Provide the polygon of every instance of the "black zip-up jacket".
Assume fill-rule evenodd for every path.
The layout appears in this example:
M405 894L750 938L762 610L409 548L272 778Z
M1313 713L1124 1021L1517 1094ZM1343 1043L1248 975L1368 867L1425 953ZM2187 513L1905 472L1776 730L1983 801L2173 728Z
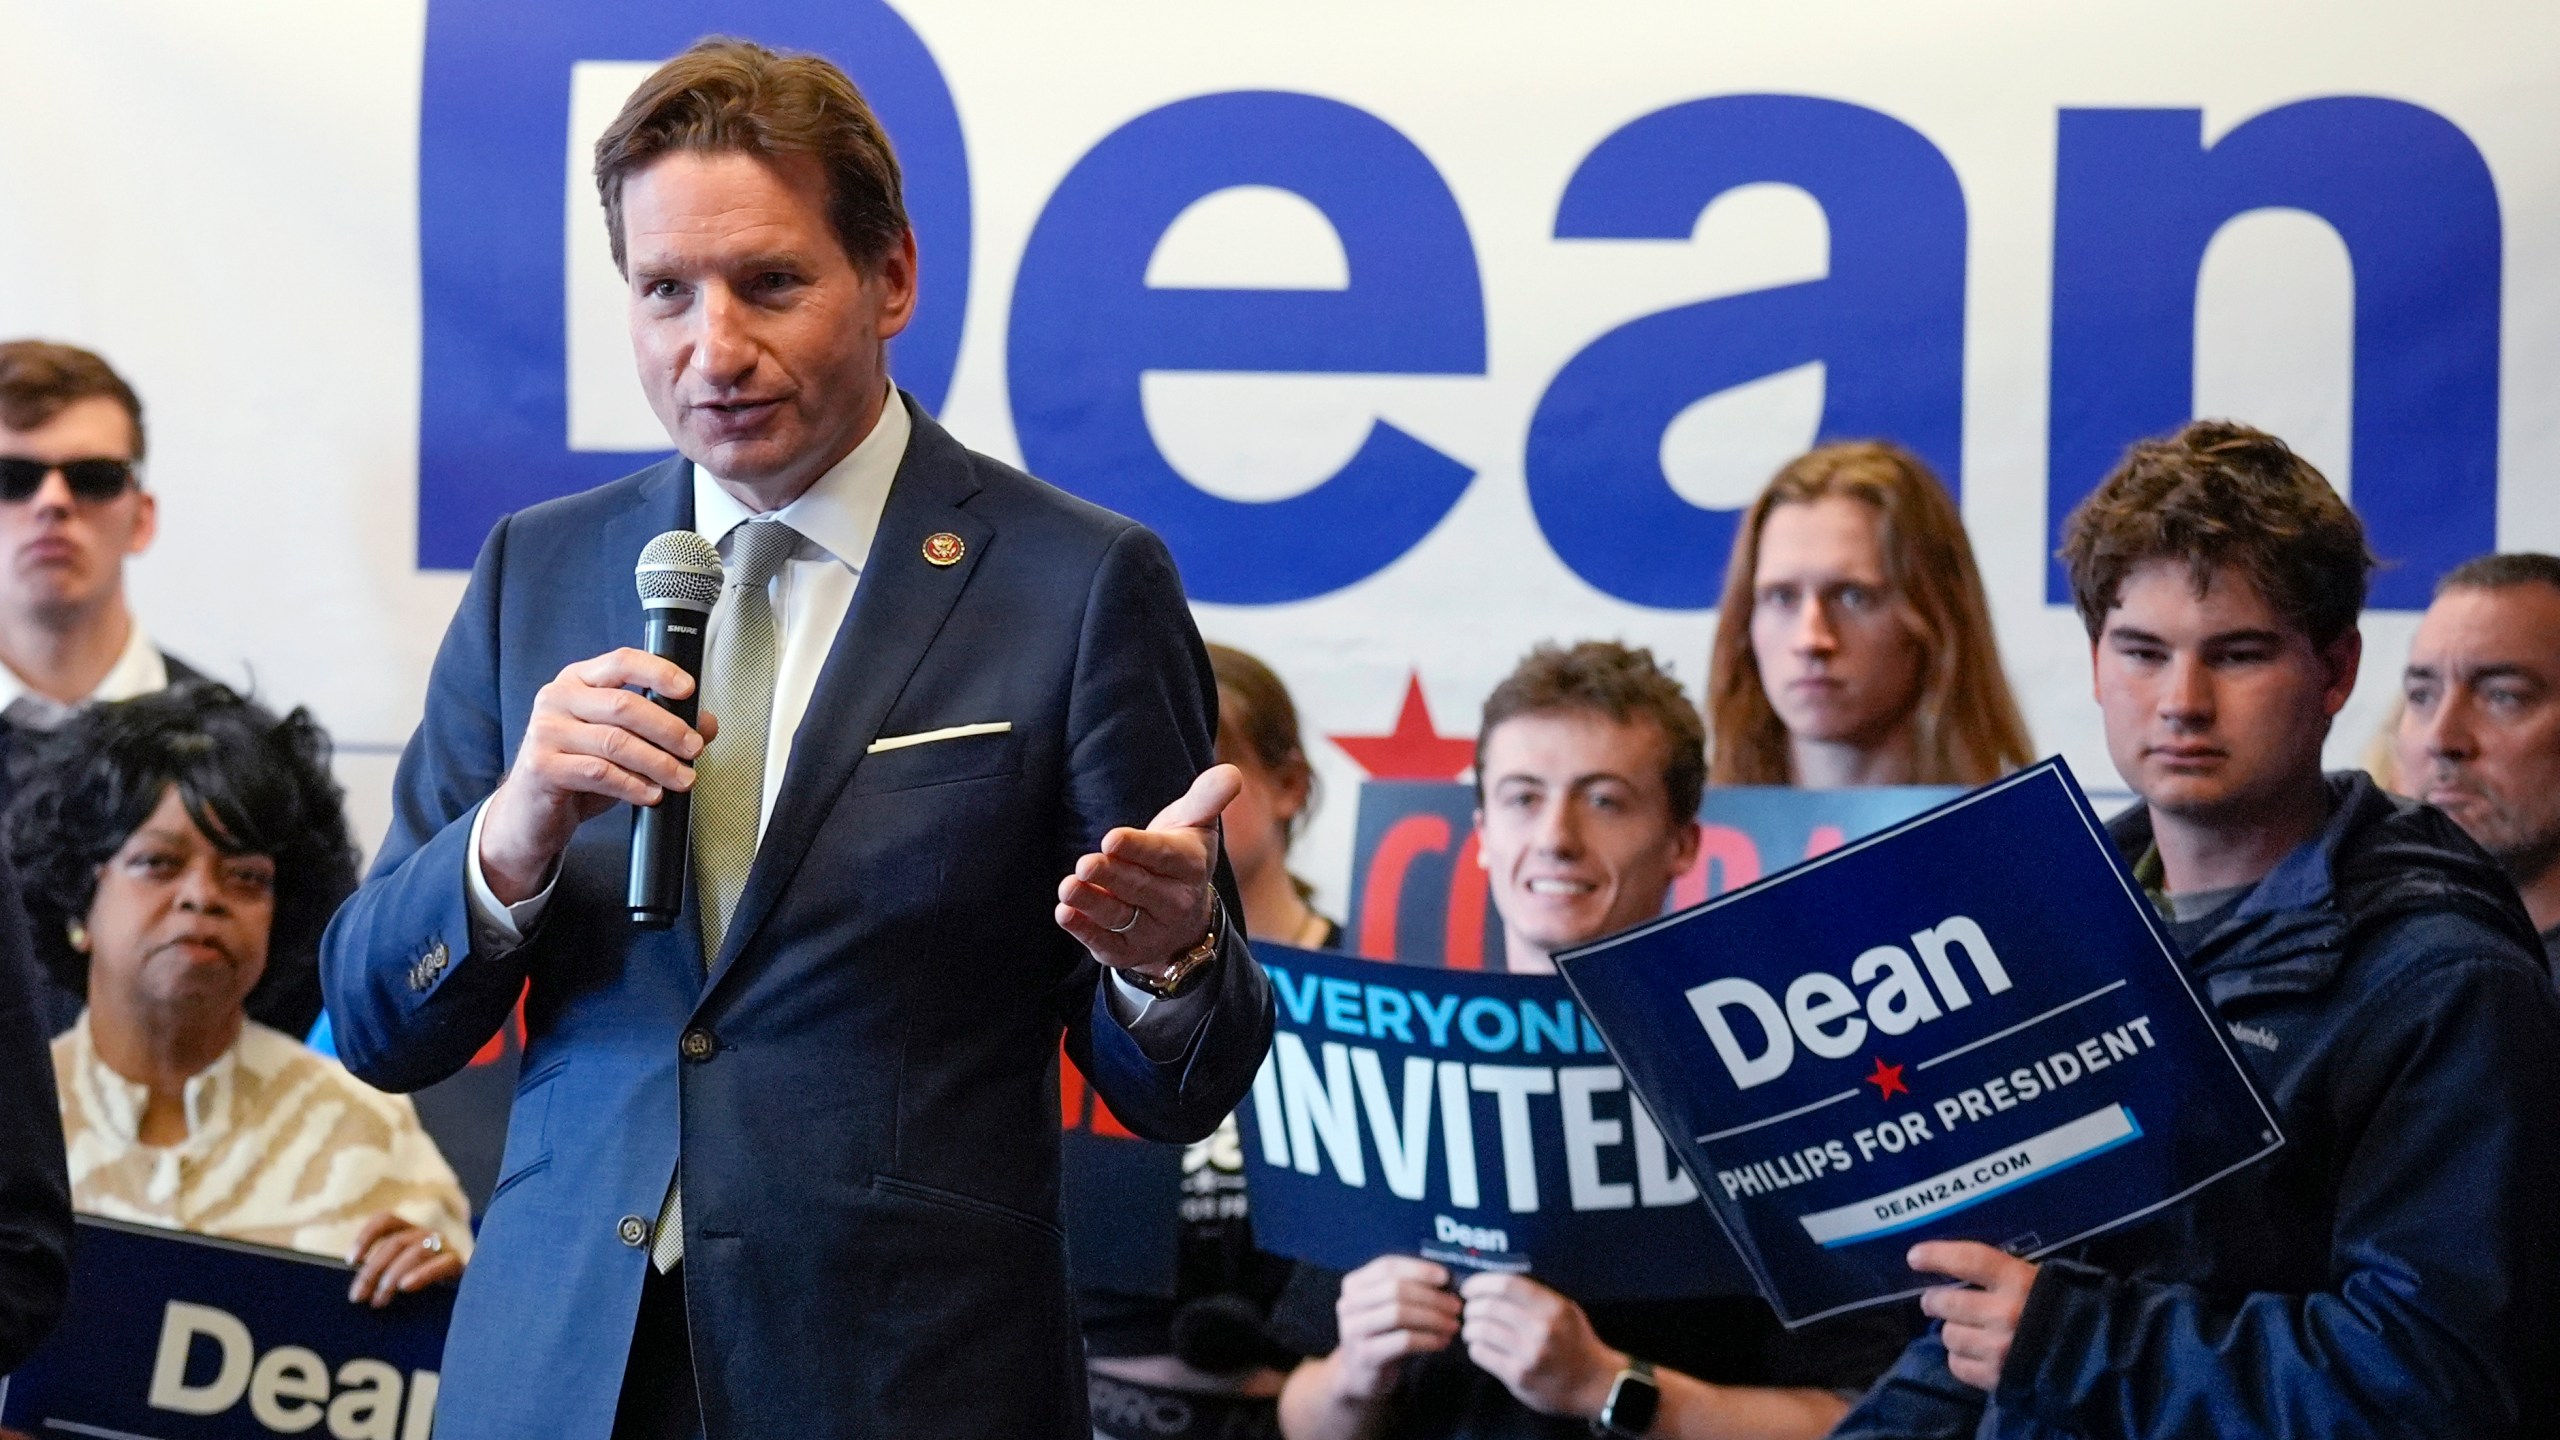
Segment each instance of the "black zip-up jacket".
M52 1329L66 1301L73 1226L65 1147L46 1029L37 996L39 983L27 936L14 869L0 855L0 1376L14 1370Z
M2276 1154L2150 1220L2044 1261L1993 1395L1955 1381L1933 1327L1834 1432L1835 1440L1929 1437L2442 1437L2481 1440L2560 1433L2560 1003L2539 963L2539 943L2509 881L2441 812L2392 798L2353 772L2330 777L2332 815L2322 834L2282 861L2186 958L2279 1116L2287 1142ZM2151 848L2148 811L2138 807L2110 827L2129 858Z

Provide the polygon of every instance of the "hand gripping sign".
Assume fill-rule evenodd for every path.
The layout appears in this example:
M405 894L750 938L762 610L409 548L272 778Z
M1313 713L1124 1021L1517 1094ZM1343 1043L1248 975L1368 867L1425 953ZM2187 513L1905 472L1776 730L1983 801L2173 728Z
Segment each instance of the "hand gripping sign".
M1248 1104L1239 1111L1257 1245L1274 1253L1345 1271L1389 1253L1423 1256L1456 1268L1526 1272L1583 1302L1748 1293L1753 1283L1699 1201L1699 1195L1559 978L1399 965L1256 943L1277 998L1277 1032Z
M298 1433L391 1440L430 1440L453 1290L442 1286L398 1298L381 1311L347 1300L349 1266L308 1255L82 1216L78 1222L70 1305L58 1329L14 1375L0 1381L0 1423L34 1436L158 1437L162 1440L210 1440Z
M1918 1239L1972 1239L2034 1257L2162 1208L2279 1147L2277 1125L2172 951L2153 911L2060 759L2052 759L1873 836L1709 903L1559 957L1566 978L1776 1309L1791 1325L1919 1289L1903 1254Z

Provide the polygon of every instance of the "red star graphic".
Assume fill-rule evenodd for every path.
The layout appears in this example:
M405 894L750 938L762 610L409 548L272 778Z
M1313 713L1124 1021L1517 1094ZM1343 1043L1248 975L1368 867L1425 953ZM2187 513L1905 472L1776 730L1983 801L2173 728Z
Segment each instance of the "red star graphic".
M1879 1100L1889 1099L1896 1093L1911 1094L1909 1087L1902 1078L1904 1066L1887 1064L1880 1056L1875 1059L1875 1071L1862 1079L1864 1083L1874 1084L1879 1088Z
M1360 765L1370 778L1385 780L1452 780L1474 763L1473 737L1449 737L1436 732L1417 673L1411 675L1394 730L1383 736L1328 736Z

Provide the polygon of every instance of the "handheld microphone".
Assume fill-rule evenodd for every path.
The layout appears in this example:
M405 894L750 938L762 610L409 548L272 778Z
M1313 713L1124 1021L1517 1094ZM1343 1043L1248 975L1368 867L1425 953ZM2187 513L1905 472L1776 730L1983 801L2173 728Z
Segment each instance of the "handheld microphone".
M670 661L700 680L708 620L724 584L724 571L717 549L700 534L678 529L657 535L642 551L634 576L644 612L644 649ZM646 929L671 928L682 908L688 877L689 835L689 792L666 790L655 806L635 807L629 858L627 902L631 923ZM699 689L680 700L652 693L650 699L691 726L697 720Z

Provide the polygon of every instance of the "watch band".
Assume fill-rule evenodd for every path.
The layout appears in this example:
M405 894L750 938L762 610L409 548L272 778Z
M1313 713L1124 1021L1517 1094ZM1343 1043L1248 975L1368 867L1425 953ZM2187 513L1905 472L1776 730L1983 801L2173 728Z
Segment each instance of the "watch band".
M1617 1373L1598 1418L1591 1423L1594 1436L1619 1437L1636 1440L1650 1432L1659 1410L1660 1393L1653 1364L1630 1356L1627 1368Z
M1188 989L1216 958L1220 948L1223 907L1214 908L1210 925L1200 941L1175 959L1160 976L1151 976L1132 969L1125 969L1118 972L1129 982L1157 999L1174 998Z

